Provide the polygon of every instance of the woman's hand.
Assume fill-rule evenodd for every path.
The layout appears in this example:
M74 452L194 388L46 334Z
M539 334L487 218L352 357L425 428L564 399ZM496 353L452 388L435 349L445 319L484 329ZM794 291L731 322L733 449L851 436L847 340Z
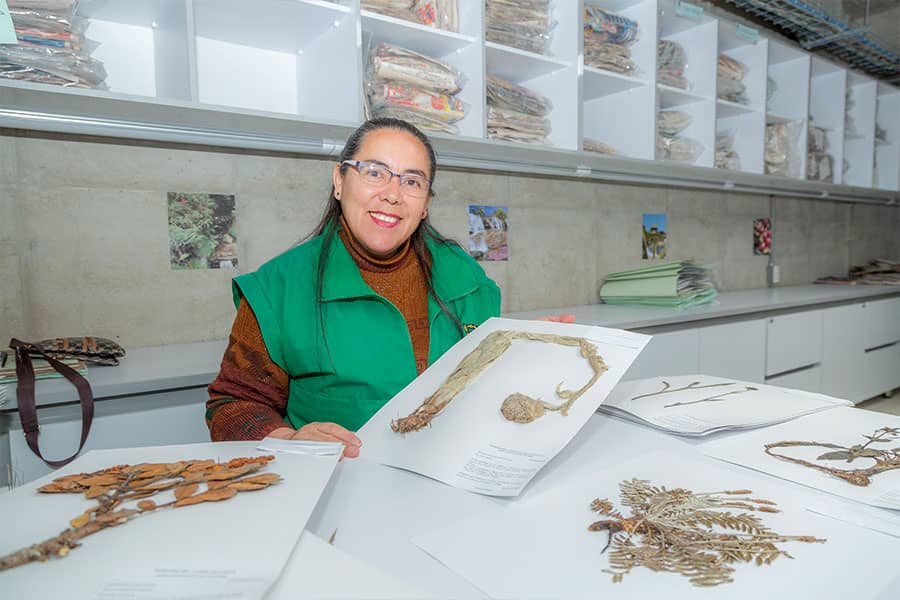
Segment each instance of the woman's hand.
M289 439L332 442L340 442L345 446L343 456L349 458L354 458L359 456L362 441L352 432L335 423L325 422L314 422L308 424L293 432ZM274 435L275 433L288 428L278 428L269 435Z
M567 314L562 314L549 316L539 317L535 320L546 321L564 323L573 323L577 320L574 314L565 313Z

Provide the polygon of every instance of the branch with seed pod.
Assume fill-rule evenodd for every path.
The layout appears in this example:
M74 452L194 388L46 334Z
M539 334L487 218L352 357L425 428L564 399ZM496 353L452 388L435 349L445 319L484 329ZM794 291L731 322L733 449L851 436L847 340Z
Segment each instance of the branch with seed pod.
M767 528L753 512L778 513L773 501L750 497L752 490L729 490L717 492L697 493L682 488L670 489L653 485L647 480L633 479L619 483L622 504L631 510L632 515L627 517L617 510L608 499L595 499L589 508L607 518L588 525L588 531L607 531L607 542L601 553L610 548L608 573L612 574L614 582L619 582L636 567L645 567L655 571L677 573L689 578L695 586L714 586L731 582L732 564L742 562L765 566L781 556L793 558L777 544L791 541L822 544L826 540L810 536L789 536L776 533ZM736 512L730 508L748 512Z
M594 374L584 386L577 390L561 390L562 382L556 388L557 396L566 401L558 405L553 405L520 393L512 393L502 402L501 413L507 420L520 423L530 423L544 415L546 411L554 411L566 416L573 403L590 388L608 368L598 353L595 346L583 338L530 332L508 331L496 331L487 335L474 350L465 356L438 389L408 416L391 422L393 432L404 433L420 430L428 426L457 395L506 352L514 340L529 340L578 347L583 358L587 359Z
M73 549L79 546L82 539L105 529L122 525L135 518L166 508L180 508L206 502L223 501L234 497L237 493L264 489L282 479L277 473L256 473L276 457L269 456L236 458L225 463L218 463L212 460L192 460L169 463L144 463L136 465L120 465L89 473L74 474L57 478L37 490L42 493L83 493L85 498L95 500L98 504L70 521L70 527L54 537L4 556L0 558L0 572L32 562L45 562L53 558L64 558ZM174 500L160 504L149 498L167 490L173 490ZM135 508L123 507L128 502L136 502Z
M874 431L872 435L863 435L867 442L847 447L835 444L812 441L782 441L765 445L764 451L771 456L823 472L844 480L851 484L863 487L868 486L875 475L900 468L900 448L878 449L868 447L874 443L886 443L900 439L900 429L886 426ZM844 460L848 464L859 458L871 458L875 464L867 468L844 470L773 452L773 449L786 447L811 447L832 449L819 456L815 460L830 461Z

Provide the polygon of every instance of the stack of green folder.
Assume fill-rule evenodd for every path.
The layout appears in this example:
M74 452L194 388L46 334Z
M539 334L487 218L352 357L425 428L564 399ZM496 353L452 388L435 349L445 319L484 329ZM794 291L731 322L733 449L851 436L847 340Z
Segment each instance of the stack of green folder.
M600 290L601 300L607 304L626 305L639 305L684 308L706 303L712 301L718 294L712 282L712 269L689 261L681 261L609 274L606 278Z

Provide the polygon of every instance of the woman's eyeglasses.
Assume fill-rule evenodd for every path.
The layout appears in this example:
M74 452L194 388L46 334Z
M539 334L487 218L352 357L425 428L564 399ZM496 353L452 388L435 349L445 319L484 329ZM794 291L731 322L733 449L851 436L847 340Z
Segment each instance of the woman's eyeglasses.
M354 167L362 177L363 181L372 187L378 188L387 186L393 177L397 177L400 183L400 190L402 194L419 198L427 196L431 183L426 177L418 174L399 174L393 172L381 163L370 161L343 160L341 164L345 164Z

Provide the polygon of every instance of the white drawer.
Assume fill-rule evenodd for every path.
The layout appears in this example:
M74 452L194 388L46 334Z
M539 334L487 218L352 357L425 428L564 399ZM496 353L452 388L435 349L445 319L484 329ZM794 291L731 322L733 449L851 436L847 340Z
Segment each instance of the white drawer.
M704 327L699 330L699 373L726 378L733 378L745 381L762 383L764 379L766 343L766 323L764 319Z
M821 310L770 317L766 321L766 376L775 375L796 369L820 363L822 359L823 323L823 315Z
M806 368L775 377L770 377L766 379L766 384L788 388L802 390L812 392L821 392L821 367L817 365L812 367Z
M900 298L891 298L889 299L877 300L864 303L866 316L866 326L864 344L865 349L874 348L895 342L900 340Z
M623 381L668 375L694 374L698 372L698 331L694 329L654 334L650 341L623 377Z

